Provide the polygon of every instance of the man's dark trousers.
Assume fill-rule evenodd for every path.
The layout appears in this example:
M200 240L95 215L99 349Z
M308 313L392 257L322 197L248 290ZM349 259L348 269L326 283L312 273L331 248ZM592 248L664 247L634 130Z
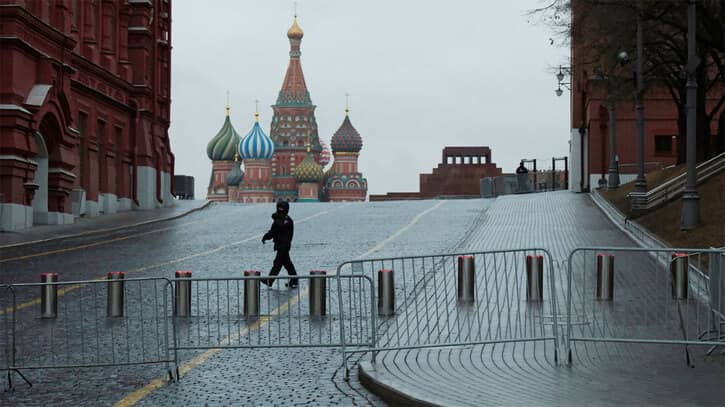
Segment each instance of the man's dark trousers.
M280 249L282 250L277 250L277 253L273 263L273 266L269 274L270 277L274 277L278 275L281 270L283 266L290 276L296 276L297 274L294 266L290 258L289 254L289 250ZM293 278L288 282L293 286L298 284L298 279ZM268 279L270 287L275 279L271 278Z

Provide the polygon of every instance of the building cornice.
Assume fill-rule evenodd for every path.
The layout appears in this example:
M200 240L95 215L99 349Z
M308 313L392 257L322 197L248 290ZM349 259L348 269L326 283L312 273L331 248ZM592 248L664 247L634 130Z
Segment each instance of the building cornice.
M0 20L8 17L20 20L38 33L44 38L47 38L56 43L56 45L65 47L69 51L73 50L76 44L76 40L44 22L40 19L32 14L25 8L17 4L8 4L4 5L0 5Z

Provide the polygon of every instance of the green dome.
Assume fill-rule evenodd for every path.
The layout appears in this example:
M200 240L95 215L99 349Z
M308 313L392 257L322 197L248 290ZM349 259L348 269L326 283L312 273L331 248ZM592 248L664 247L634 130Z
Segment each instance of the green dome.
M322 179L324 175L322 167L315 161L311 153L308 153L304 160L297 166L294 174L295 178L298 182L318 182Z
M229 115L227 115L222 127L216 135L207 145L207 154L210 159L216 161L233 161L236 151L237 146L240 141L240 136L232 126Z

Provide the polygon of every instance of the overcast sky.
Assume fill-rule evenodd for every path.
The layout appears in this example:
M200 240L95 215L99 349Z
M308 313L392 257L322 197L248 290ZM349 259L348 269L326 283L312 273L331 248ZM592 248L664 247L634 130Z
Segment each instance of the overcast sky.
M304 32L301 61L308 89L315 105L320 137L328 143L344 118L345 93L350 93L351 119L364 140L358 167L368 181L369 193L376 194L394 191L419 191L419 172L430 172L440 161L443 146L490 146L493 161L506 172L513 172L523 156L545 161L539 167L549 167L551 157L567 155L569 106L568 90L563 97L555 97L556 80L551 69L567 61L568 49L550 46L547 28L529 23L525 12L541 4L539 0L452 0L448 1L380 0L302 0L298 2L298 21ZM288 63L289 42L285 34L293 19L293 0L216 0L205 2L177 0L172 3L172 122L169 133L176 160L175 173L195 176L196 199L205 199L212 164L206 155L206 145L224 123L226 91L231 91L231 118L234 126L243 137L253 125L254 99L259 98L262 127L268 134L271 115Z

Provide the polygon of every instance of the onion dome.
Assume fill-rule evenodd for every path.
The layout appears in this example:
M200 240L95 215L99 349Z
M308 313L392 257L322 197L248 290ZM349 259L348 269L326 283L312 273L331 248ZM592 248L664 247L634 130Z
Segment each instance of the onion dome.
M240 141L240 136L233 127L230 120L229 111L229 106L227 106L227 112L225 120L222 127L216 135L207 145L207 154L210 159L216 161L231 161L235 159L236 147Z
M235 153L235 161L232 167L232 169L227 177L226 181L228 186L238 186L242 182L243 178L243 173L240 167L239 155Z
M250 159L259 160L266 160L271 159L274 153L274 144L270 138L264 133L259 124L259 114L255 112L255 124L248 134L239 143L239 153L244 160Z
M315 161L312 154L308 153L301 163L296 167L294 176L297 182L318 182L322 179L324 175L323 171L322 166Z
M328 145L321 139L319 139L322 149L320 156L319 164L324 168L330 161L330 151Z
M287 33L288 38L293 39L300 39L304 36L304 32L303 31L298 24L297 19L295 15L292 26L289 29Z
M341 152L349 152L358 153L362 148L362 138L358 132L351 123L346 108L346 115L344 120L340 127L334 134L331 141L331 146L334 153Z

